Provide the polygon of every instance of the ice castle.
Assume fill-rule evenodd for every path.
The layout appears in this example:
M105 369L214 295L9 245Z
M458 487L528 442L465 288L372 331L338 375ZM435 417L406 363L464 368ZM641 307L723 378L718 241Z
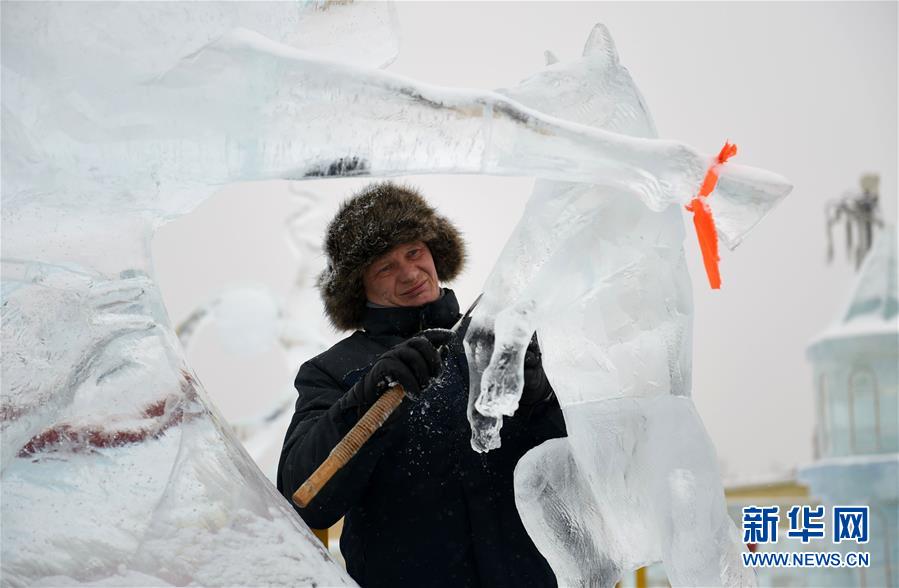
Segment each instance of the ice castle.
M835 505L866 505L870 506L869 543L862 545L840 543L827 548L835 550L869 551L870 567L819 570L809 585L854 586L899 586L899 435L896 430L899 419L897 364L899 353L899 304L897 300L897 229L892 225L881 231L862 264L848 304L834 323L809 344L807 354L813 366L816 416L815 448L817 460L799 471L799 480L808 486L810 495L822 501L830 511Z

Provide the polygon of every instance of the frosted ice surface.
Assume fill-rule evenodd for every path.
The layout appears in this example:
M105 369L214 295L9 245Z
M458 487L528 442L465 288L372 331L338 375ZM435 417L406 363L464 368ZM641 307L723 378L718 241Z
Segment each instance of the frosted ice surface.
M690 398L692 298L682 243L684 238L683 211L676 201L657 208L631 196L626 173L620 178L590 183L538 181L522 217L488 279L465 339L472 381L469 414L473 429L472 446L482 452L499 446L502 416L514 414L521 393L524 351L536 329L544 355L544 365L564 412L569 437L547 442L523 456L516 470L516 501L527 530L554 569L561 585L613 585L626 571L661 560L673 585L743 585L755 583L753 573L741 566L739 535L727 514L714 451ZM645 139L657 136L649 111L626 69L621 66L608 30L597 24L587 42L582 59L562 64L550 53L545 69L503 94L530 107L562 118ZM734 247L751 227L791 189L778 175L728 163L723 169L721 187L708 198L723 242Z
M711 159L678 142L635 139L549 117L492 92L464 91L430 86L381 71L329 60L289 45L281 6L270 19L250 19L239 29L244 12L216 3L161 5L141 2L139 10L102 3L92 10L79 11L80 4L8 4L3 21L4 142L19 147L5 159L4 205L48 204L172 215L186 213L220 184L253 179L444 172L532 175L570 181L605 181L633 194L655 210L690 197ZM733 188L720 199L744 198L757 181L733 167ZM159 36L169 44L157 53L140 43L161 44L152 34L142 32L146 21L168 30ZM84 39L103 39L99 45ZM132 36L120 31L142 31Z
M346 59L354 50L347 38L365 40L365 60L391 61L397 47L390 4L369 4L353 9L356 19L339 3L319 12L312 3L243 4L189 3L8 3L3 5L3 197L2 340L2 524L0 540L3 585L352 585L352 581L264 477L216 413L186 365L153 277L149 249L152 231L164 217L186 211L215 188L217 160L185 182L177 178L182 159L196 164L204 150L221 151L217 138L198 126L178 129L179 115L156 103L159 74L240 24L297 46L326 34L333 45L315 50ZM240 311L260 311L271 320L271 305L255 296L255 304L227 299L217 310L232 323L245 320Z
M3 361L3 393L2 552L4 585L99 583L123 585L168 585L353 584L286 502L264 478L207 401L198 382L189 373L161 305L161 296L150 277L137 272L110 280L36 262L18 264L4 260Z

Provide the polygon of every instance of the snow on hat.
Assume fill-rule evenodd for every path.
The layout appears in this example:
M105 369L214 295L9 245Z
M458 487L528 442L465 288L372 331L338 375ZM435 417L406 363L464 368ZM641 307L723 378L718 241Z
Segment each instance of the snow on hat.
M317 284L324 302L326 312L333 325L340 330L361 329L366 306L366 299L362 278L363 271L374 261L398 245L421 240L427 244L433 258L438 278L442 281L449 281L458 275L465 262L465 244L458 229L445 217L438 214L414 188L398 185L391 182L382 182L369 185L345 201L327 228L324 247L327 258L327 267L319 276Z

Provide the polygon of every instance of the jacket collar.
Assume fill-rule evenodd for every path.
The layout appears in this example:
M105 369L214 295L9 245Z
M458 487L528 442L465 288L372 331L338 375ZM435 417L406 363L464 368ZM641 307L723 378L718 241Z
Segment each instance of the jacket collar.
M396 335L407 337L427 328L451 328L460 317L458 300L451 289L443 288L443 296L432 302L419 307L367 307L363 319L363 328L369 335Z

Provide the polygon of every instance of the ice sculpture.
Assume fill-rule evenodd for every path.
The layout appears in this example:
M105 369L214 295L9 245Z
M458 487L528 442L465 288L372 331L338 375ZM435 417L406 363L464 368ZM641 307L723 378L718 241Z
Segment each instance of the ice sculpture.
M489 277L465 339L472 381L469 410L475 450L484 451L498 447L502 415L513 415L521 393L523 353L536 329L544 354L544 364L564 411L569 438L548 441L525 455L516 469L516 500L526 528L555 571L560 585L613 586L625 572L662 560L672 586L753 585L755 576L741 564L739 537L726 509L713 448L691 400L691 287L683 252L683 209L692 192L679 193L666 206L650 208L617 181L585 183L538 181L524 214ZM562 118L645 139L657 136L652 119L627 70L621 66L607 28L597 25L589 36L582 59L564 64L547 54L548 67L503 94L530 107ZM732 190L730 173L755 180L724 203L715 192L709 199L722 240L732 247L791 188L781 176L729 164L722 167L722 185Z
M4 583L181 585L344 584L349 581L233 439L187 367L154 279L148 244L157 225L190 210L224 183L257 179L439 172L525 174L561 180L609 182L658 211L695 189L710 159L677 142L634 139L549 117L498 94L426 86L369 67L389 61L396 48L391 6L379 3L22 3L4 3L2 25L3 302L2 411L2 571ZM737 174L716 196L720 204L738 206L755 178ZM370 58L350 64L339 60L361 53ZM347 11L366 10L371 18L353 18Z

